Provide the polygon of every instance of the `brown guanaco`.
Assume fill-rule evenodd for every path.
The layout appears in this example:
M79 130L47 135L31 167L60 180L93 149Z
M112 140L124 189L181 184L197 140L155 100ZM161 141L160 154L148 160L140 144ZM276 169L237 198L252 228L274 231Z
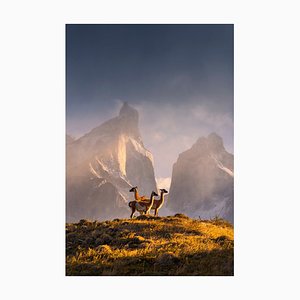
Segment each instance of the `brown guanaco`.
M147 200L148 200L145 195L143 196L139 196L138 190L137 186L133 187L128 191L130 192L134 192L134 196L136 201L141 201L146 199Z
M135 201L130 201L129 204L128 204L132 211L130 217L131 218L132 218L136 210L140 213L140 215L144 214L148 215L155 201L154 196L158 196L159 195L155 192L153 190L150 197L150 201L139 201L141 202L134 200Z
M164 194L167 193L168 193L168 191L164 189L160 189L161 193L160 195L160 199L158 200L154 200L154 202L152 206L151 207L152 210L154 210L154 216L158 216L158 210L163 206L164 202Z

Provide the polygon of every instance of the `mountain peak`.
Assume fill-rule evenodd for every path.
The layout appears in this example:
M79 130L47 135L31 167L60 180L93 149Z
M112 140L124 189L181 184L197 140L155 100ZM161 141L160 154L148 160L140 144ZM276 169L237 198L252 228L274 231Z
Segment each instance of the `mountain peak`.
M201 216L203 218L210 218L217 215L230 221L233 222L233 180L234 174L233 170L234 166L233 155L227 152L224 147L222 138L214 132L205 137L200 137L197 141L191 148L180 154L176 162L173 167L171 184L169 198L173 200L168 202L168 206L171 210L176 211L180 210L182 213L186 213L193 217Z
M118 116L111 119L103 123L97 127L91 130L86 136L102 136L100 137L107 136L119 136L122 134L133 137L138 141L141 142L141 138L138 125L139 121L139 115L137 110L131 106L126 102L124 102L121 108Z
M139 116L138 111L127 103L128 102L124 102L122 107L120 110L118 119L119 119L121 126L123 132L130 134L138 138L140 137L139 128L138 130Z
M200 137L194 145L194 146L198 147L200 146L204 146L211 150L216 151L220 150L224 150L223 140L219 135L214 132L212 133L211 133L206 137Z
M138 119L138 111L134 108L127 103L129 102L124 102L122 107L121 108L119 113L119 117L127 117L131 118L139 120Z
M207 138L208 141L210 145L218 148L223 148L223 140L219 135L214 132L210 134L209 134Z
M67 220L77 220L84 217L85 218L93 219L98 218L103 219L119 217L128 215L128 207L125 202L133 196L129 191L131 186L138 186L142 195L149 194L152 190L156 191L156 185L153 164L152 154L144 147L138 126L138 111L125 102L122 107L118 116L108 120L92 130L67 148L67 165L68 169L67 192L67 201L68 205L67 214Z

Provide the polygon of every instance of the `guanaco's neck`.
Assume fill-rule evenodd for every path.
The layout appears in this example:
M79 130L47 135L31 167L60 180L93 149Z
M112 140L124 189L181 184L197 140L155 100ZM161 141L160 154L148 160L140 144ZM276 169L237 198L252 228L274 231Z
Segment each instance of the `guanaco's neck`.
M135 199L138 200L140 199L140 197L138 193L137 189L134 190Z
M160 197L160 203L163 204L164 202L164 192L161 192Z
M150 198L151 207L153 205L154 201L154 194L151 194L151 200Z

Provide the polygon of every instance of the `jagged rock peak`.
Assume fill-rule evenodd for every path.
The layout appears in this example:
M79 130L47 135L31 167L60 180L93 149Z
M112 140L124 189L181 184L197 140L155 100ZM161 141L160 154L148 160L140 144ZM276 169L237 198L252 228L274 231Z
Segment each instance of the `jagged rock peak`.
M67 147L67 220L72 222L83 218L92 219L107 219L119 217L128 217L129 214L127 202L132 198L132 193L129 192L130 187L138 185L141 195L149 195L152 190L156 191L156 185L153 164L152 154L144 147L138 126L138 111L126 103L124 103L118 116L112 118L93 129L88 133Z
M180 211L194 217L201 215L202 218L210 218L217 215L230 221L233 222L233 201L234 197L233 184L233 177L234 157L224 149L222 138L214 132L206 137L199 138L195 144L191 148L180 154L177 161L173 166L171 185L170 189L168 207L174 211Z
M121 127L123 132L133 136L138 139L140 139L140 134L138 126L139 120L139 115L137 110L131 106L126 102L124 102L122 107L120 110L118 119L119 119Z
M214 132L212 133L211 133L206 137L200 137L197 141L193 146L193 148L205 147L206 148L213 151L224 150L223 140L219 135Z
M139 130L139 118L138 111L126 102L124 102L121 108L118 116L111 119L103 123L97 127L91 130L90 133L86 134L87 137L92 136L93 138L98 135L102 136L104 132L106 136L118 136L122 134L133 137L138 141L142 143L141 140L141 136Z
M128 102L124 102L122 107L121 108L119 113L119 117L124 117L132 119L138 121L138 116L139 118L138 112L137 110L128 104Z

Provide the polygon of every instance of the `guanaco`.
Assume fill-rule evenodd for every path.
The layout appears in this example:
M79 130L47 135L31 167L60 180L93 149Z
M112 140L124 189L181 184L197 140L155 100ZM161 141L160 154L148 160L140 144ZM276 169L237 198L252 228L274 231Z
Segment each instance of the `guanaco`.
M134 196L136 201L141 201L146 199L147 200L145 195L143 196L139 196L138 190L137 186L133 187L128 191L130 192L134 192Z
M140 213L140 215L144 214L148 215L150 211L154 202L155 201L154 196L158 196L158 194L156 192L152 191L149 202L147 201L143 201L139 202L135 200L134 201L130 201L129 204L128 204L132 211L130 218L133 218L133 216L136 210Z
M164 202L164 194L168 193L168 191L164 189L160 189L161 193L160 195L160 199L159 200L155 200L150 210L154 210L154 216L158 216L158 210L163 206Z

